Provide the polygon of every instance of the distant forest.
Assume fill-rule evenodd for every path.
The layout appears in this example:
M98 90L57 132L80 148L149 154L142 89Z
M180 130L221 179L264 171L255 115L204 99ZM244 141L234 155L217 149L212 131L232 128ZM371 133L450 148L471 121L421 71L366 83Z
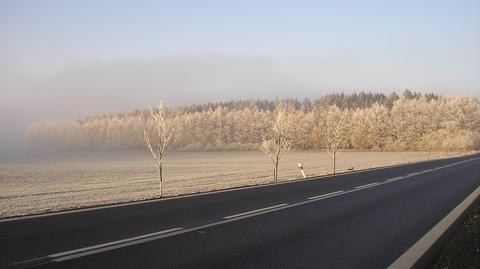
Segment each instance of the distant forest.
M307 99L301 100L292 99L274 100L247 100L200 104L168 108L168 121L176 129L169 148L174 150L193 151L216 150L257 150L263 138L269 131L277 104L282 102L294 108L289 133L294 139L294 146L296 150L324 149L325 127L328 123L328 113L333 110L340 111L347 119L344 148L364 150L434 150L445 151L478 149L480 144L480 104L476 98L465 96L447 97L434 94L423 94L405 90L400 97L395 91L389 94L362 92L348 94L340 93L329 94L314 100ZM143 133L146 128L150 128L149 109L124 113L98 115L70 122L39 122L27 127L26 136L31 149L56 151L71 150L114 150L145 149Z

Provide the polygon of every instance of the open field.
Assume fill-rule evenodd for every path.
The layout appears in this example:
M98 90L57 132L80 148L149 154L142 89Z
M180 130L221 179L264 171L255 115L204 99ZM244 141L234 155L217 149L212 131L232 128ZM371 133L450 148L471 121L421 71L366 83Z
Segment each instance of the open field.
M147 152L113 152L111 153L88 153L50 157L33 157L28 159L13 161L1 161L0 168L0 217L7 217L55 211L90 206L148 199L158 195L158 179L156 167ZM266 183L271 179L272 163L262 152L171 152L166 157L165 169L164 196L171 196ZM343 152L338 156L337 166L338 172L350 168L359 169L425 160L427 160L428 152ZM292 152L286 155L280 166L279 180L291 180L299 178L300 173L296 163L301 162L308 176L321 175L331 172L331 160L326 152ZM440 158L440 153L432 153L430 158Z

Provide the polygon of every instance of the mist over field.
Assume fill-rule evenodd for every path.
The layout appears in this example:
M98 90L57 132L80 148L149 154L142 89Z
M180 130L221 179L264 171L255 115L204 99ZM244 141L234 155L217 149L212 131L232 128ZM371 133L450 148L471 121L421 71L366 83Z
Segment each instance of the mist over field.
M145 2L130 5L107 1L100 3L36 1L28 4L21 1L1 1L0 6L0 121L0 155L11 155L26 150L24 135L26 126L39 121L72 121L89 116L107 113L124 113L154 105L163 99L168 107L242 99L309 98L314 99L333 92L373 91L387 94L394 90L401 93L405 88L424 93L432 92L449 96L461 94L479 97L480 81L480 19L478 1L461 1L454 4L440 3L430 4L413 2L352 4L346 3L303 2L294 5L267 1L253 5L246 3L192 3L185 5Z
M409 1L395 3L302 1L295 3L272 1L254 2L193 2L188 3L139 1L132 3L105 0L96 2L72 1L1 1L0 7L0 141L1 187L16 197L26 191L20 181L44 183L63 195L76 188L72 181L56 186L58 177L80 179L76 175L92 175L92 182L121 185L125 177L107 183L97 179L113 180L110 171L118 164L110 162L132 151L150 160L151 169L157 168L160 184L170 153L189 164L189 157L201 154L224 154L232 161L244 154L261 159L262 167L250 173L242 167L230 172L237 176L240 170L249 175L273 175L273 182L299 172L290 156L312 156L319 152L333 160L333 165L326 163L327 158L317 165L328 167L335 173L336 161L340 155L338 171L352 168L342 162L341 151L389 152L401 162L420 159L441 158L477 150L480 143L480 50L480 7L478 1L445 2L432 4ZM108 157L103 170L94 165L84 168L81 160ZM209 189L223 188L224 179L215 175L218 164L211 164L212 179L220 184ZM40 160L51 160L55 169L45 174ZM62 158L85 169L71 170L61 162ZM199 164L194 160L191 167L184 167L186 175ZM289 165L285 171L281 164L285 157ZM41 193L41 187L34 185L35 192ZM379 158L378 163L387 164L386 159ZM221 157L210 160L221 163ZM184 189L181 193L199 191ZM370 162L363 166L377 166ZM180 177L181 170L172 177Z
M302 61L276 61L270 57L240 56L208 55L197 55L172 56L149 60L123 60L111 62L103 61L67 67L40 81L22 81L1 87L0 120L5 127L0 132L2 152L10 150L25 148L23 137L25 128L30 124L37 121L59 121L72 120L103 113L127 112L152 106L162 100L171 106L245 99L305 98L318 98L333 91L352 92L356 89L378 89L387 94L396 88L399 93L404 89L399 87L411 85L410 83L396 83L384 80L381 76L370 77L364 74L355 73L363 67L354 68L347 64L334 68L329 64L332 60L320 60L313 65ZM446 87L447 84L436 81L437 85L414 84L423 92L432 92L452 94L456 92L448 89L458 89L455 85ZM415 76L397 74L410 80ZM474 90L462 90L462 92L477 94Z
M478 237L480 223L471 212L480 198L480 0L413 0L391 1L365 0L229 1L207 0L0 0L0 232L0 268L343 268L415 268L430 264L447 264L449 268L477 268L480 262Z

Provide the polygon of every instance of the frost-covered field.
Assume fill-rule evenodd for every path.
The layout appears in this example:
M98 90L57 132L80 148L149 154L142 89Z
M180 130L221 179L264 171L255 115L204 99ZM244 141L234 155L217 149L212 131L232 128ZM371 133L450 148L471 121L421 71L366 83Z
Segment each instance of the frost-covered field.
M95 153L46 157L37 156L25 160L9 161L0 161L0 217L5 217L55 211L90 206L154 198L158 193L158 180L156 167L147 152L117 152L113 153ZM166 156L165 171L164 196L170 196L265 183L271 179L272 167L270 160L261 152L171 152ZM344 152L339 155L337 164L338 170L345 170L351 167L358 169L424 160L428 157L426 152ZM292 152L287 154L281 164L278 180L291 180L301 177L296 163L302 162L307 175L322 175L331 172L331 161L325 152ZM439 153L432 153L431 158L439 158Z

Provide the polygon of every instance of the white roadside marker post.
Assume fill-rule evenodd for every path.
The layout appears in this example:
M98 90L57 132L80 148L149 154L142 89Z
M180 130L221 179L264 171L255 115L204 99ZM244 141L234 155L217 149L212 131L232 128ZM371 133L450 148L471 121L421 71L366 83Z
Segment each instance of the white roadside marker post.
M298 166L300 170L303 177L304 178L306 178L306 175L302 166L301 163L298 163Z

